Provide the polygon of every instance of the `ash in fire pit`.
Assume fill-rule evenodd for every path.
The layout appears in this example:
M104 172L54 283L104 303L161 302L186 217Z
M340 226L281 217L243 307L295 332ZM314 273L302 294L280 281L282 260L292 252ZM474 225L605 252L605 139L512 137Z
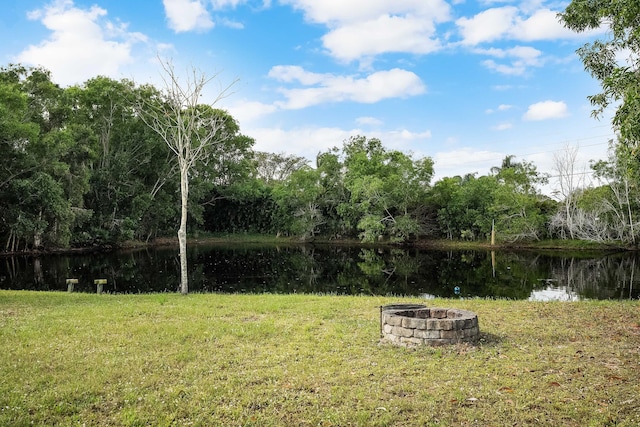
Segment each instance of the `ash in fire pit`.
M381 307L381 327L382 339L397 345L411 346L416 345L428 345L433 346L462 343L477 343L479 336L479 328L477 315L470 311L458 309L436 308L429 308L425 306L396 304L388 306Z

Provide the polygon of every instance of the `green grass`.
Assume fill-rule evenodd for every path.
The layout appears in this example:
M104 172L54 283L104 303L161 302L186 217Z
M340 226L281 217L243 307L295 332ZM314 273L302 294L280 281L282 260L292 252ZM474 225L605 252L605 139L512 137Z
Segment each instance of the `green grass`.
M480 345L409 349L379 344L379 306L400 301L418 303L418 299L299 295L105 295L0 291L0 425L66 425L167 426L171 425L234 426L632 426L640 425L640 304L636 302L598 302L554 303L475 300L429 300L428 305L470 309L478 314L482 335Z

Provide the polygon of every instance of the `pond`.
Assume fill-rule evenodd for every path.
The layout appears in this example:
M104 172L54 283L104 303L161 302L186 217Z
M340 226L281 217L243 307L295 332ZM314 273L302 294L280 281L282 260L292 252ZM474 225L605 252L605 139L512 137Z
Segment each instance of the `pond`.
M615 299L635 299L640 297L640 264L636 253L603 253L568 256L557 252L545 253L526 251L480 251L462 250L450 251L326 245L241 245L198 244L188 247L190 292L261 293L315 293L357 295L385 295L458 298L477 297L542 300ZM79 279L73 291L96 292L95 279L107 279L103 292L123 293L177 292L179 286L178 250L174 246L96 254L78 254L0 257L0 289L67 290L66 278Z

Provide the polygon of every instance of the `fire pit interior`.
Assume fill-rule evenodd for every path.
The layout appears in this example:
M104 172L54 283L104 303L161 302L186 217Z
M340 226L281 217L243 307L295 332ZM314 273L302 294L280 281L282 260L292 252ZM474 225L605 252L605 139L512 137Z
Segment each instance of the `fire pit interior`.
M433 346L462 343L477 343L479 336L479 328L477 315L471 311L447 308L427 308L426 306L413 304L409 305L395 304L381 307L381 332L383 340L398 345L410 346L415 345L428 345Z

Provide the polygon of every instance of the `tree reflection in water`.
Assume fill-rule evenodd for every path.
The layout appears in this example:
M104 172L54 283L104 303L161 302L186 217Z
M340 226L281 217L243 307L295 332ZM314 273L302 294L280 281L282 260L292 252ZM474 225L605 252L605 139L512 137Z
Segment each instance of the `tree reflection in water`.
M559 252L547 253L528 251L442 251L373 247L326 245L194 245L189 248L190 286L192 292L306 293L429 296L454 298L483 297L518 299L627 299L640 297L639 266L636 253L563 254ZM66 290L66 278L79 278L77 289L84 292L95 292L93 281L98 278L106 278L105 292L145 293L150 292L176 292L179 285L179 267L177 249L164 247L104 254L78 255L17 256L0 258L0 289Z

